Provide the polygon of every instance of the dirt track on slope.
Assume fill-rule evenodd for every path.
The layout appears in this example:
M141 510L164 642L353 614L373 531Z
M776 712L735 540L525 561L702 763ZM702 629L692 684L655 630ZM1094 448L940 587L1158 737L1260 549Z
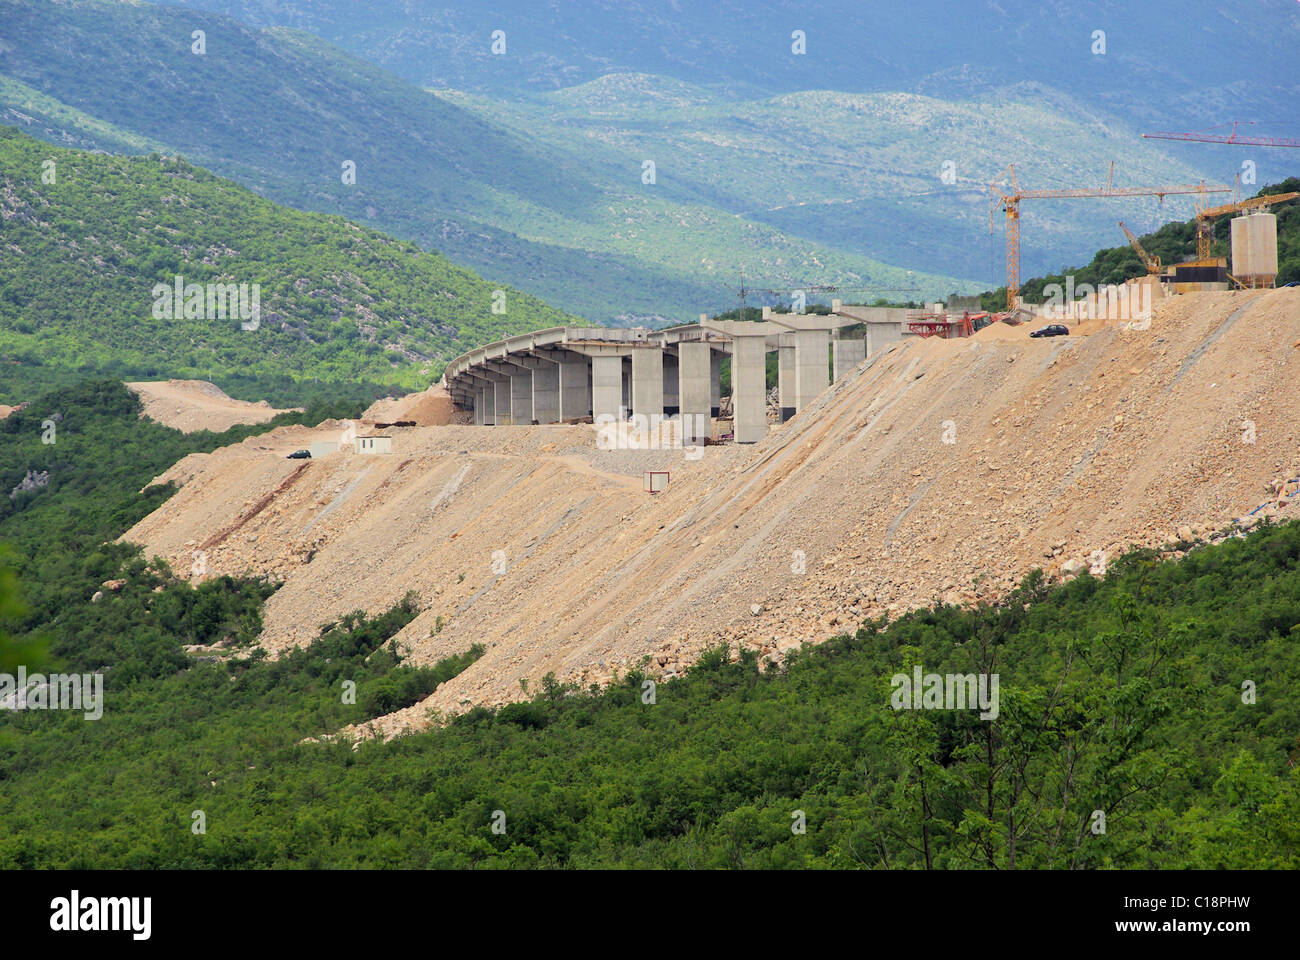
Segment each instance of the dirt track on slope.
M365 422L382 422L413 421L416 426L441 426L456 422L458 417L450 392L434 384L426 390L395 398L387 398L377 401L363 413L361 419Z
M140 396L144 406L144 416L166 426L188 433L206 430L220 433L237 424L254 424L267 422L278 414L290 411L273 408L264 401L253 403L233 399L209 381L171 379L157 382L129 382L125 385Z
M357 607L376 614L413 589L428 607L397 639L425 664L482 641L488 654L426 701L375 724L385 734L422 726L434 715L516 698L550 671L563 681L602 682L648 658L654 672L674 673L721 639L775 653L849 629L862 619L939 601L967 603L1000 595L1038 565L1050 573L1137 545L1160 545L1224 526L1269 499L1273 481L1300 476L1300 420L1292 399L1300 374L1300 290L1181 296L1163 307L1146 331L1109 327L1087 336L1050 339L910 340L875 355L758 445L711 447L694 463L677 451L598 451L591 426L395 428L393 456L339 454L308 463L297 482L275 494L297 465L274 454L306 443L306 428L289 428L179 464L163 476L186 482L181 492L125 535L186 570L197 547L244 516L237 532L208 550L207 573L266 574L286 581L267 604L263 643L271 652L311 640L321 624ZM651 497L638 489L644 469L671 469L669 490Z

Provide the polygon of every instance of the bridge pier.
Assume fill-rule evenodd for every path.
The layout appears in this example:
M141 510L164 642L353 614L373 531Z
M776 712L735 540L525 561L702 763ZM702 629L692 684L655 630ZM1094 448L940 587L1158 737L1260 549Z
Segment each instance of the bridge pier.
M710 411L713 418L721 415L721 395L720 388L721 378L720 374L721 354L717 351L710 351Z
M515 422L512 415L511 396L511 381L508 376L493 382L495 425L511 425Z
M648 424L662 419L664 411L664 396L665 366L663 348L656 346L638 346L631 351L631 383L633 415L645 417Z
M595 419L608 418L619 419L623 406L623 361L621 356L615 355L593 356L591 360L592 394L592 414Z
M825 330L805 330L796 330L793 335L795 343L795 411L801 411L829 386L829 332Z
M753 443L763 439L767 431L766 402L766 333L744 334L733 332L733 346L731 364L732 395L735 443Z
M573 361L563 361L558 364L560 383L560 420L568 420L586 417L592 413L591 375L588 362L584 357Z
M832 340L833 370L833 378L837 381L853 370L866 357L866 342L862 339L837 339Z
M678 383L679 413L683 426L682 433L684 441L701 439L701 430L708 436L711 415L713 382L711 374L715 367L713 360L715 354L708 342L697 342L683 341L679 346L678 367Z
M510 376L510 394L512 422L518 425L530 425L533 419L532 400L532 371L524 370Z
M790 334L782 334L778 348L778 400L780 416L780 422L784 423L796 414L796 392L795 388L796 370L796 347Z
M539 360L532 370L532 402L533 418L540 424L554 424L560 422L560 368L558 364L547 360Z

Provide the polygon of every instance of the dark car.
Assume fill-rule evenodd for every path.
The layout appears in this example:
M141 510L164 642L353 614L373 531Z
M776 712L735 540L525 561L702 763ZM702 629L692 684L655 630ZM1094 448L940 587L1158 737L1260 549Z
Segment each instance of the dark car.
M1052 324L1031 332L1030 337L1034 338L1043 337L1064 336L1069 335L1069 331L1064 325L1058 324Z
M307 459L311 458L311 452L307 449L301 449L292 453L287 456L288 459Z

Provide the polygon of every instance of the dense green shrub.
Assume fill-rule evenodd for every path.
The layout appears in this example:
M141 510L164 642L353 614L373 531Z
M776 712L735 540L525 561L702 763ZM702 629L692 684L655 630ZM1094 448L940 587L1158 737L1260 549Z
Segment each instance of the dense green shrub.
M1176 563L1142 550L1113 561L1105 577L1052 584L1036 571L997 606L923 609L792 654L779 668L763 667L752 651L709 650L687 676L657 683L653 704L642 700L644 673L635 669L606 689L580 691L546 677L529 700L496 709L477 707L430 731L358 746L328 738L343 727L415 702L478 659L481 645L426 669L407 665L391 640L420 610L414 595L373 619L356 612L325 625L316 641L274 661L248 646L270 585L217 578L193 590L128 547L102 543L165 492L139 492L158 458L209 443L140 421L118 386L52 396L73 431L56 464L75 475L0 515L0 537L14 541L31 615L0 607L0 635L51 633L57 653L79 669L106 668L106 703L102 720L55 711L0 714L0 867L228 868L233 867L1122 868L1300 868L1300 702L1300 523L1262 527L1247 538L1196 548ZM891 679L917 665L926 673L997 673L1000 679L997 718L982 721L975 710L895 710ZM40 455L25 438L32 421L0 430L1 463ZM235 656L218 663L189 658L180 646L230 638ZM107 606L88 599L108 571L129 581ZM111 463L111 446L133 440L137 462ZM207 834L189 831L194 809L206 811ZM345 681L356 683L357 703L344 702ZM505 816L505 833L491 831L497 810Z

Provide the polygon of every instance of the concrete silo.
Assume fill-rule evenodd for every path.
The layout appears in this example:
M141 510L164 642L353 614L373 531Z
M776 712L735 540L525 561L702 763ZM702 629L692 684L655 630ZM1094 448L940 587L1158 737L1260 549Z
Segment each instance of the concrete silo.
M1232 274L1247 288L1270 288L1274 286L1278 270L1277 232L1277 217L1272 213L1254 212L1236 218L1231 221Z

